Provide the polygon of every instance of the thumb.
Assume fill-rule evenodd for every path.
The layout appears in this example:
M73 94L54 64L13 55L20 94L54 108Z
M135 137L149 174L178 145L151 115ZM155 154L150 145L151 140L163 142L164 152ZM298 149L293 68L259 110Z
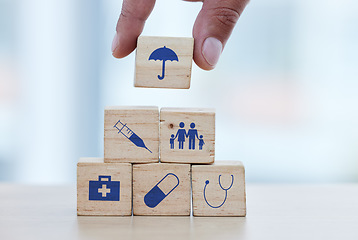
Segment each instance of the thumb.
M194 45L194 61L199 67L205 70L210 70L214 68L218 61L224 47L231 34L232 31L249 0L204 0L202 9L199 13L194 25L193 32L193 36L195 40Z

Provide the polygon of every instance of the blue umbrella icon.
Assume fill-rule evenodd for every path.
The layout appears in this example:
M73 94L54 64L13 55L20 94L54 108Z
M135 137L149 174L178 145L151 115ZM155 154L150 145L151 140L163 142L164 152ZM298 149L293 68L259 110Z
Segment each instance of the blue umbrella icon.
M158 75L158 79L160 80L164 79L165 73L165 61L169 60L172 61L179 61L178 58L177 54L171 49L164 46L153 51L149 57L148 61L149 60L159 60L163 61L162 66L162 76Z

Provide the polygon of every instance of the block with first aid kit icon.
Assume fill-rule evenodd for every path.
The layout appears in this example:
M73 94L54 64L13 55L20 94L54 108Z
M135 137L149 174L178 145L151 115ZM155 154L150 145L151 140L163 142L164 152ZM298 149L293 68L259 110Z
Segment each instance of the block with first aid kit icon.
M81 158L77 165L77 215L119 215L123 216L132 214L132 167L130 163L104 163L104 158Z
M243 164L239 161L217 161L211 165L192 165L192 188L193 210L193 216L246 216L246 206L245 183L245 170Z
M133 164L133 215L167 215L172 216L176 215L189 216L191 208L190 204L191 202L190 195L191 191L190 182L190 164L177 164L155 163L151 163L147 164Z

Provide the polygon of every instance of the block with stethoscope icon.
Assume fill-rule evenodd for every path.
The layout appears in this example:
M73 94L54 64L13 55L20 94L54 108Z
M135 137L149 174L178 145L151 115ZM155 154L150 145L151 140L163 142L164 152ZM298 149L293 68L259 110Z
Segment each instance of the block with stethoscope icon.
M243 164L239 161L217 161L211 165L192 165L192 188L193 210L193 216L246 216L246 205L245 182L245 172Z
M189 216L191 211L191 205L190 207L191 200L190 195L191 191L190 172L190 164L178 164L156 163L151 163L147 164L133 164L133 215L150 215Z
M106 107L104 113L104 156L105 162L121 162L140 163L159 162L159 111L158 107L125 106L113 106L111 107Z
M129 163L105 163L103 158L81 158L77 165L77 215L105 215L126 216L131 215L132 211L132 165Z

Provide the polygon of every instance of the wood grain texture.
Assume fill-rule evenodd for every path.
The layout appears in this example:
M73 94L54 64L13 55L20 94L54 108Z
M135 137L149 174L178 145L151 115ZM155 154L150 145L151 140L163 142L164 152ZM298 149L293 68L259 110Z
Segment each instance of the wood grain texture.
M182 163L213 163L215 158L215 109L193 108L162 108L160 112L160 156L161 162ZM190 138L185 138L183 145L183 149L179 149L179 135L174 141L174 148L172 148L170 141L172 133L175 137L179 129L184 129L188 133L189 129L191 129L191 123L195 123L195 129L197 130L198 136L202 135L204 143L201 150L199 147L199 140L195 138L195 149L189 149L189 144ZM184 122L184 128L180 127L180 122Z
M178 215L189 216L191 208L190 204L191 202L190 195L191 191L190 174L190 164L176 164L154 163L148 164L133 164L133 215ZM145 201L145 197L150 190L157 185L166 196L159 204L154 207L148 207ZM174 189L177 180L171 175L165 178L169 173L175 174L178 178L180 184Z
M77 165L77 215L113 215L128 216L132 214L132 167L130 163L104 163L103 158L81 158ZM89 181L97 181L100 176L111 176L111 181L120 181L120 201L105 201L89 200Z
M192 38L157 37L139 36L137 44L136 57L135 76L134 87L161 88L165 88L186 89L190 88L190 84L192 64L193 54L194 39ZM155 50L164 46L173 50L176 54L178 58L178 61L165 61L165 72L164 79L160 80L158 79L158 75L162 75L162 69L163 61L159 60L149 60L151 53Z
M159 162L159 111L158 107L126 106L117 106L115 107L106 107L104 113L104 156L105 162L125 162L138 163ZM127 138L114 127L114 126L119 120L128 127L143 140L144 143L147 148L137 146ZM127 133L124 129L122 133Z
M243 164L238 161L217 161L212 165L192 165L192 182L193 214L195 216L246 216L246 206L245 183L245 172ZM232 187L227 192L227 196L225 201L226 192L219 186L219 176L220 174L221 185L224 189L228 189L233 182ZM206 187L205 192L206 201L204 197L204 189L207 181L209 181Z

